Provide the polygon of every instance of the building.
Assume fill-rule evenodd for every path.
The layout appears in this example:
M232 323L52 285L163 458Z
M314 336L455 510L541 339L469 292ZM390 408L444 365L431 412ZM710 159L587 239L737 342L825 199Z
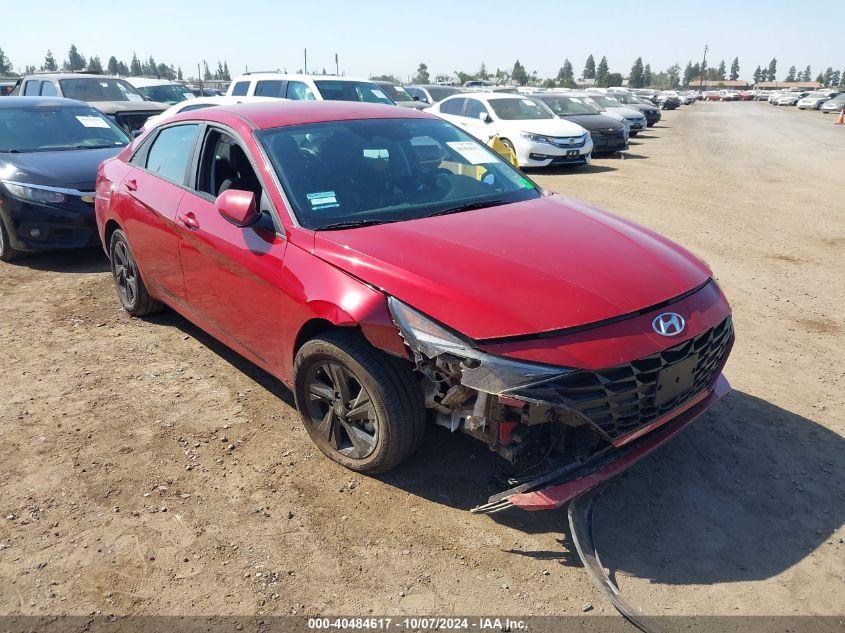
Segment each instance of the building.
M698 90L700 85L702 90L720 90L724 89L731 90L747 90L751 88L751 83L741 80L732 80L720 79L710 80L706 79L702 81L698 78L693 78L688 85L688 89Z
M818 82L761 82L755 85L755 89L762 90L779 90L783 89L806 90L817 90L823 86Z

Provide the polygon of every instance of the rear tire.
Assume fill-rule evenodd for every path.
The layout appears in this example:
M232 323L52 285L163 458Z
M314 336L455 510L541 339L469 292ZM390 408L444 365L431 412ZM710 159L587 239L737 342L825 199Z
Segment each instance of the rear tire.
M139 271L125 235L122 230L118 229L113 232L110 240L109 253L111 268L119 300L125 311L131 316L140 317L152 314L162 310L163 304L152 298L147 290Z
M23 256L25 253L12 247L8 232L6 231L5 223L1 217L0 219L0 261L10 262Z
M425 411L422 392L408 365L374 348L355 331L336 330L328 332L306 342L297 353L294 366L294 392L297 408L306 429L318 448L330 459L354 471L369 474L384 473L394 468L418 448L423 436L425 425Z

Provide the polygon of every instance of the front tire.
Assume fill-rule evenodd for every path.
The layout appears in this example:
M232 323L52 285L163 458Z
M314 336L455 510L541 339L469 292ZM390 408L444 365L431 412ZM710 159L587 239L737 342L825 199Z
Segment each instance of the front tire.
M294 366L294 396L304 426L319 449L332 460L354 471L369 474L385 473L395 467L410 455L420 445L425 425L425 410L421 390L409 366L374 348L356 332L339 330L326 333L306 342L297 353Z
M24 255L24 252L16 249L12 247L11 242L2 217L0 217L0 261L9 262L17 259Z
M125 235L122 230L118 229L113 232L110 240L109 253L112 272L119 300L123 308L130 316L141 317L161 311L164 305L152 298L146 288Z

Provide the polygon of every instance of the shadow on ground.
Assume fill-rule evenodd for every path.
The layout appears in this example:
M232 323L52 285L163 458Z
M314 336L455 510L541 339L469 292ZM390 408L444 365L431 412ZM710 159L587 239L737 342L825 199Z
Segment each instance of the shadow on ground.
M55 251L27 254L18 260L13 261L12 265L48 272L87 273L101 273L110 271L108 259L100 247L89 247L88 248L63 251Z

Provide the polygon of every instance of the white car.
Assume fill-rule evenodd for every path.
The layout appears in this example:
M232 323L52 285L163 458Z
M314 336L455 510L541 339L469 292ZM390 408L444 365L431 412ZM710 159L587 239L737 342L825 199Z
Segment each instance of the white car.
M647 127L647 121L645 116L638 110L626 106L617 100L605 94L594 92L575 93L575 94L591 101L592 105L598 106L601 111L608 114L615 115L628 126L630 136L635 136Z
M227 96L260 96L280 98L286 98L290 100L317 100L354 101L395 105L394 101L378 86L372 81L341 76L270 73L252 73L237 77L231 82L227 91Z
M840 92L836 90L830 90L828 89L816 91L798 100L797 107L802 110L809 109L817 110L821 108L821 105L830 99L837 96Z
M146 98L151 101L172 105L187 100L196 98L194 94L182 83L165 79L158 79L135 77L128 77L124 79L133 86Z
M143 126L142 131L148 130L172 117L184 112L218 106L233 105L243 103L263 102L272 101L279 102L279 98L265 97L239 97L218 96L214 97L201 97L183 101L173 105L159 115L149 117ZM282 99L282 101L287 101L287 99Z
M520 167L545 167L551 165L585 165L591 161L593 143L588 131L579 125L559 118L545 105L523 96L506 93L475 92L455 95L438 102L426 111L457 125L486 144L494 136L501 138L504 144L514 150Z
M778 97L774 103L779 106L795 106L799 100L808 96L810 92L792 92L790 91Z

